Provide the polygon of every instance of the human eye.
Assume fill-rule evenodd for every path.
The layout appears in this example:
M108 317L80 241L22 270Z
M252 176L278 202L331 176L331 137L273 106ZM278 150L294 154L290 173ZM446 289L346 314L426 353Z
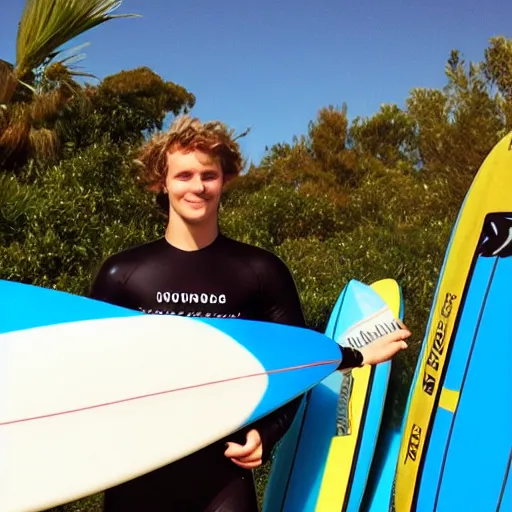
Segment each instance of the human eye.
M215 171L209 171L205 173L204 172L203 179L208 180L213 180L218 179L219 175L219 173Z

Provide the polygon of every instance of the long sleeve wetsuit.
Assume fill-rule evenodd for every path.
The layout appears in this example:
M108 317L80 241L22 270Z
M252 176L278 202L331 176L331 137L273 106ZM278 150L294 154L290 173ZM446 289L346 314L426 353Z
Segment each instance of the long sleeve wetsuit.
M305 321L294 281L286 265L276 256L265 250L236 241L220 234L212 244L199 250L185 251L170 245L164 238L120 252L108 258L101 267L92 285L89 297L151 314L170 314L192 316L229 317L273 322L304 327ZM121 512L139 511L250 512L257 511L255 490L251 471L241 468L224 456L226 440L245 444L245 435L250 429L257 428L262 440L264 462L268 459L275 444L285 434L292 422L302 397L299 398L232 435L167 466L106 491L105 496L105 512ZM343 366L357 366L361 361L351 352L344 355ZM204 428L208 429L208 418L204 418Z

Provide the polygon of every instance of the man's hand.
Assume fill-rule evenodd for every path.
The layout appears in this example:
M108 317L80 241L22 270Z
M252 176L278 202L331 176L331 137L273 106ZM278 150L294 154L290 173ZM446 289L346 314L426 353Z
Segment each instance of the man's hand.
M404 340L412 334L406 329L401 329L392 332L359 349L363 356L363 365L373 365L385 362L393 357L399 351L407 348L407 344Z
M242 445L232 442L227 443L228 447L224 453L225 456L231 459L234 463L243 468L248 469L254 469L262 464L263 447L261 438L257 430L253 429L246 434L246 443Z

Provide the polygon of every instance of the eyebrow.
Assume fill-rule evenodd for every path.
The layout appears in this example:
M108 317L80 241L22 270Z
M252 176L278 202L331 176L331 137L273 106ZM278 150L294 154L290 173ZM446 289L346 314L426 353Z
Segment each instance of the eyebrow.
M175 171L175 174L179 175L180 174L190 172L195 173L193 172L198 172L202 174L211 172L218 173L222 173L222 171L218 169L214 168L209 168L200 171L193 169L182 169L178 171Z

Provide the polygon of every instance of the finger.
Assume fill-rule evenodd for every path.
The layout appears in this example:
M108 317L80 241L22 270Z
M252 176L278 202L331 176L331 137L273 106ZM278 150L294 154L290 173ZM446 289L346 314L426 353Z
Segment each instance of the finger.
M261 438L259 433L254 428L247 433L246 438L246 444L249 445L253 446L255 450L261 443Z
M235 457L240 457L248 455L246 454L243 446L237 443L232 442L228 442L227 444L226 442L227 448L224 453L225 456L230 458Z
M238 461L244 463L249 463L256 462L261 459L261 453L257 453L260 451L257 451L245 457L233 457Z
M390 358L394 356L399 352L402 350L406 349L408 345L405 341L399 341L401 342L392 345L389 354L388 358Z
M390 342L392 343L401 342L406 339L411 335L410 331L406 330L396 330L382 338L384 344L385 343Z
M401 329L406 330L408 330L407 326L403 323L401 319L396 319L396 320L398 324L401 328Z
M226 443L228 446L227 450L223 453L228 457L240 458L247 456L253 453L257 449L258 445L253 441L248 441L245 445L241 445L237 443L231 442Z
M402 339L409 337L411 334L411 332L407 329L402 329L398 331L397 331L400 335Z
M246 437L246 442L243 446L244 453L243 456L251 455L261 447L261 439L259 433L254 429L247 432Z
M241 462L240 462L236 459L231 459L233 463L240 467L247 469L254 469L262 465L262 461L260 458L258 461L245 463Z

